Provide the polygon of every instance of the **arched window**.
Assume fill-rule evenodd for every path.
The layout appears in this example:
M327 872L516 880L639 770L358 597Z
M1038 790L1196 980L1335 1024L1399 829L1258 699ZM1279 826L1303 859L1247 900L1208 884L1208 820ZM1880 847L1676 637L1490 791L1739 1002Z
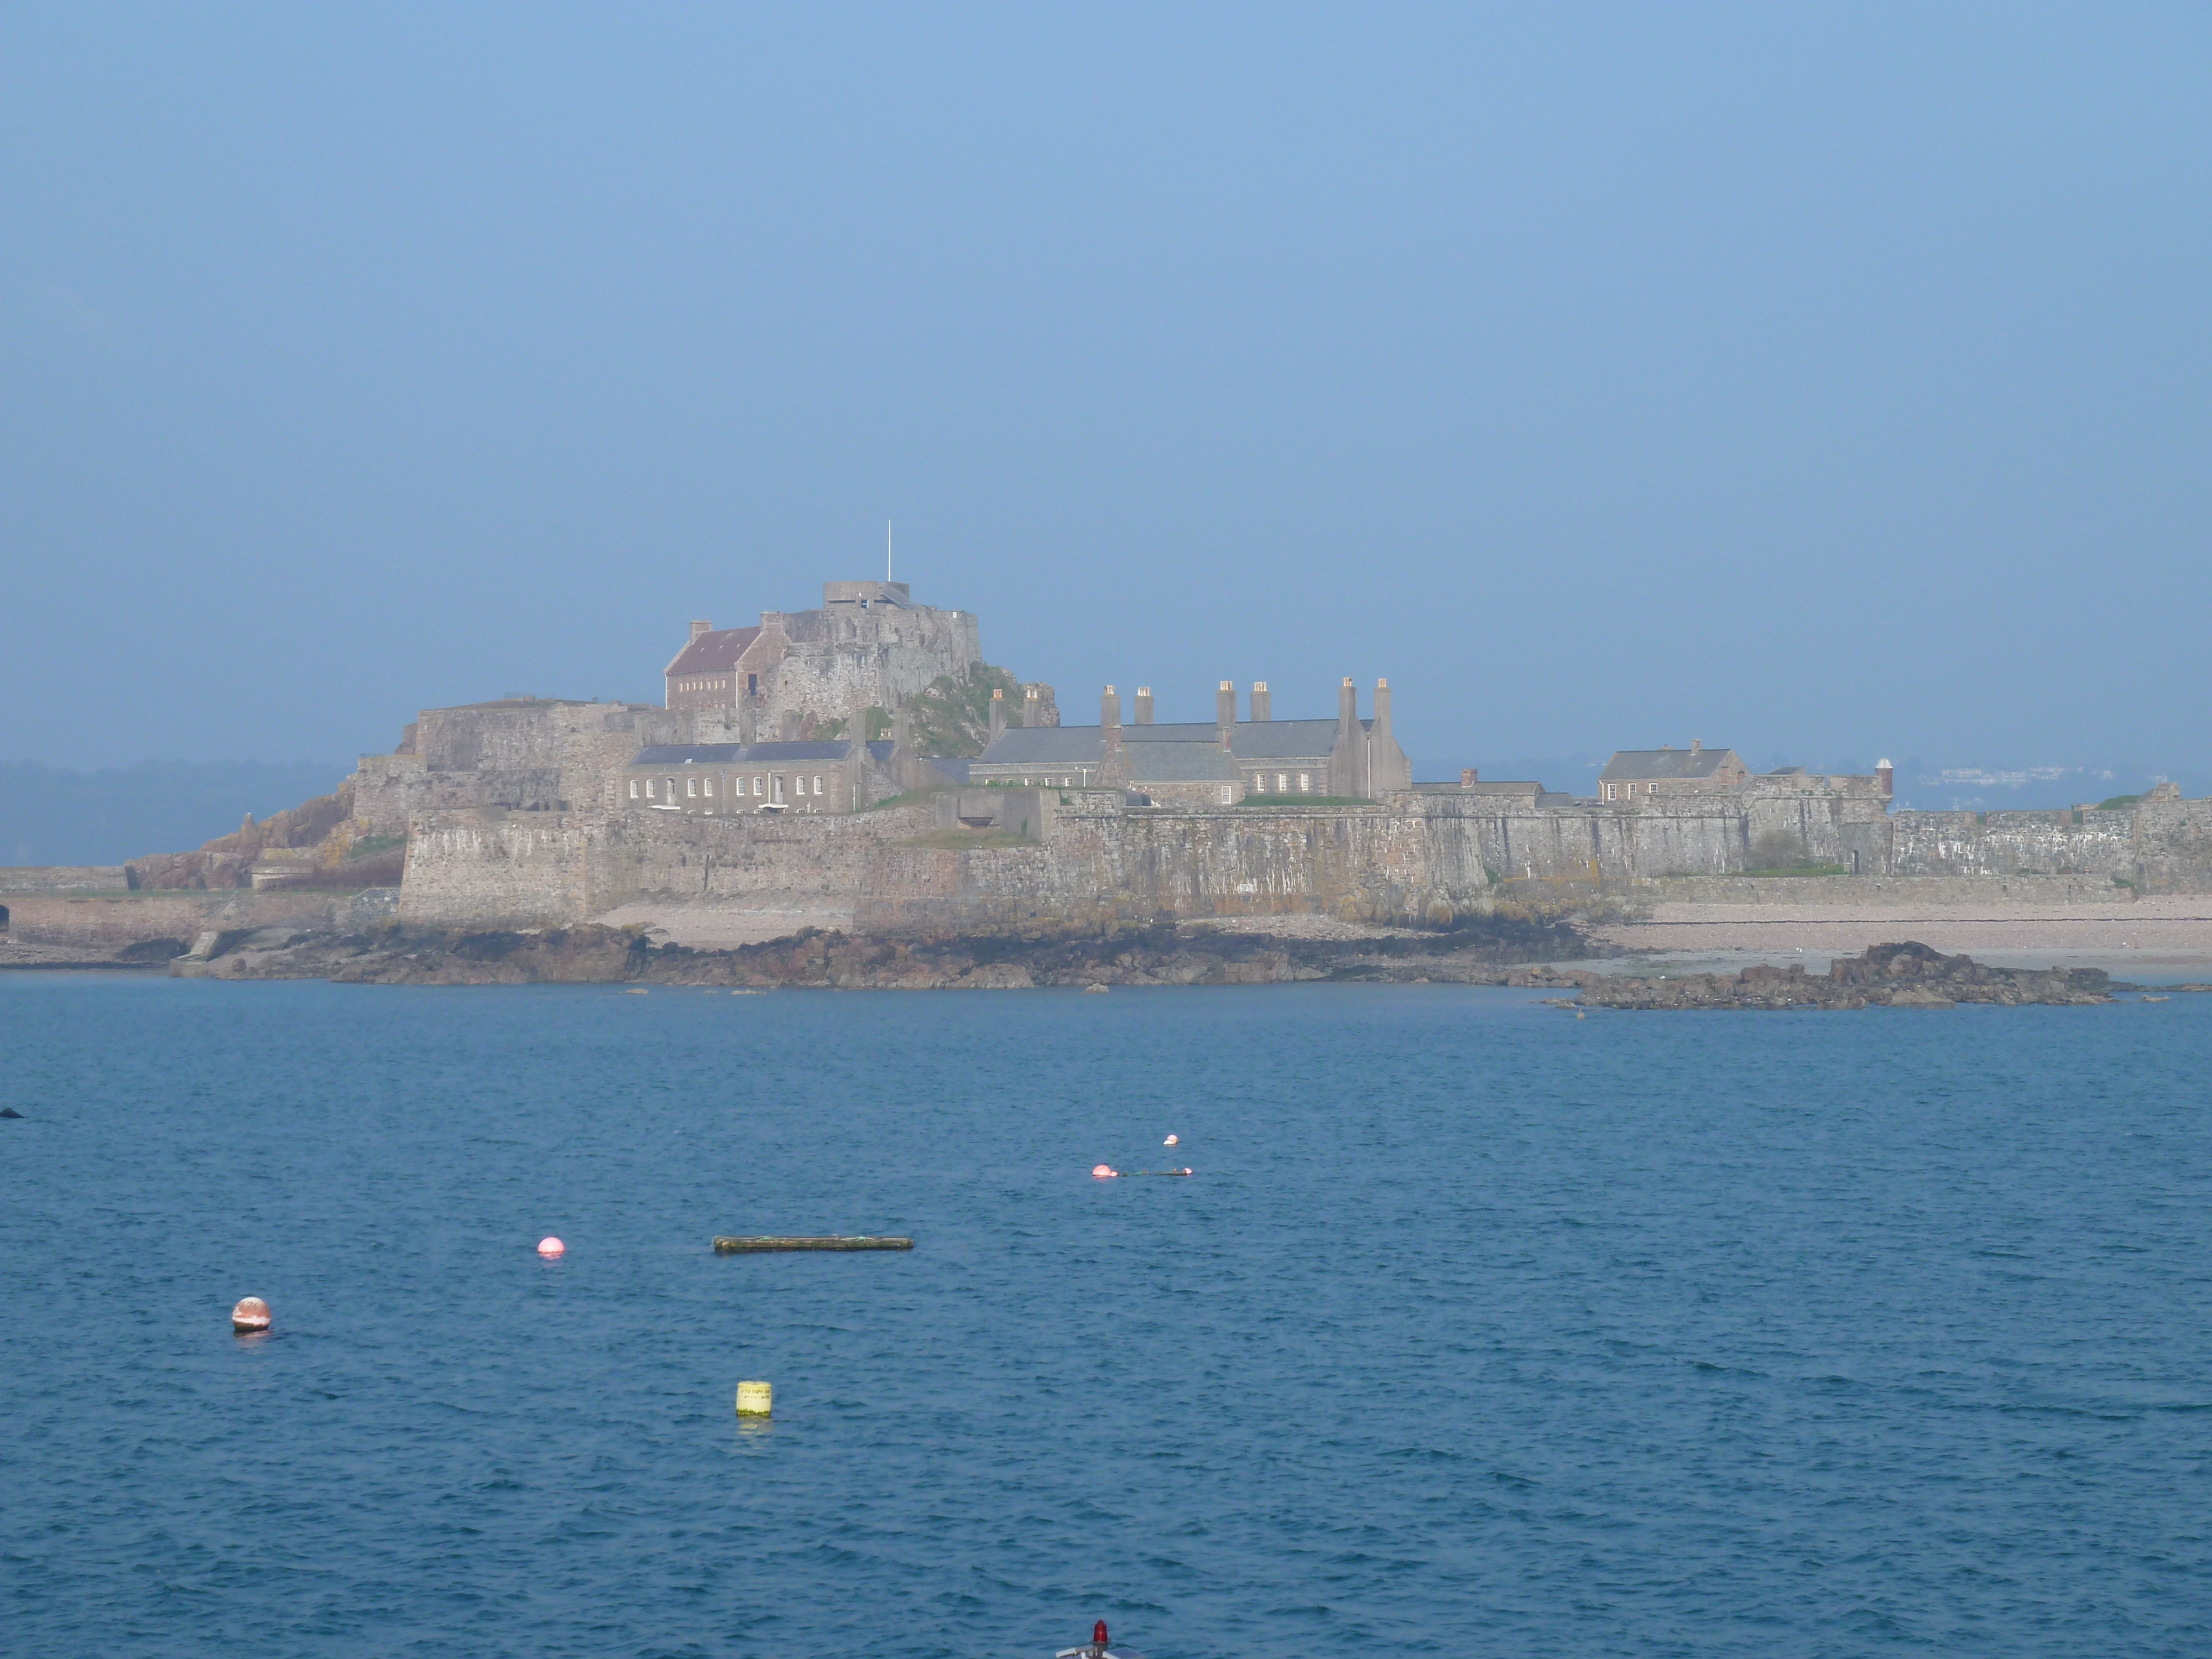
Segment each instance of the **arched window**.
M812 793L817 797L823 793L823 780L821 775L817 775L813 777L812 787Z
M656 798L656 781L648 778L646 781L645 792L647 799L652 799Z
M640 792L639 781L634 777L629 781L629 798L635 800L640 798Z

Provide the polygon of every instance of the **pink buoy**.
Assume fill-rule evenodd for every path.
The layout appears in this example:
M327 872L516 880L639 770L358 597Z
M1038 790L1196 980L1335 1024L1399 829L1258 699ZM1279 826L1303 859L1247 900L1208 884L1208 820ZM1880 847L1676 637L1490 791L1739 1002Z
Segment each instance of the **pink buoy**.
M232 1316L234 1331L237 1333L265 1332L271 1323L271 1311L266 1301L258 1297L248 1297L235 1304Z
M1103 1163L1094 1166L1091 1174L1095 1178L1103 1179L1115 1177L1119 1173L1108 1164Z
M1173 1146L1178 1144L1179 1138L1176 1134L1171 1133L1164 1139L1163 1145L1170 1146Z
M565 1253L565 1244L559 1237L550 1236L539 1241L537 1249L541 1257L549 1260L560 1259Z

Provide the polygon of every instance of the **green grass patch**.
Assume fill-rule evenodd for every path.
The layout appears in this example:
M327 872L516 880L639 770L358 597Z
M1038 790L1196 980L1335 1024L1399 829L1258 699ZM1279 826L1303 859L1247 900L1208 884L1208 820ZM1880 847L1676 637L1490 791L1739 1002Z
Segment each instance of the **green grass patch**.
M2099 810L2125 810L2137 805L2143 798L2139 794L2124 794L2107 799L2099 804Z
M925 804L933 799L934 795L942 792L941 788L908 791L879 800L863 809L864 811L873 811L897 807Z
M359 860L406 847L407 840L405 834L364 837L352 843L346 854L348 860Z

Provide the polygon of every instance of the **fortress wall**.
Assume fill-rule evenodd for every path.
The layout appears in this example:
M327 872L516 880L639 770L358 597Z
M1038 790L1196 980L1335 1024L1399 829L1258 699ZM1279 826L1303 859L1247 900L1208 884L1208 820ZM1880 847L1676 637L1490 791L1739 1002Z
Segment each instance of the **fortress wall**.
M452 927L545 927L574 922L587 914L587 843L593 822L582 814L480 810L423 812L411 820L398 915L402 922Z
M0 897L12 903L15 894L57 894L123 891L132 884L125 866L27 866L0 867Z
M2147 799L2133 811L2133 876L2140 891L2149 893L2212 893L2212 800ZM2129 813L2084 813L2084 817L2123 817Z
M326 891L226 890L201 892L159 892L87 897L55 894L6 894L9 937L18 941L81 950L96 957L112 955L140 942L167 939L189 943L203 931L260 927L289 922L316 926L329 925L355 896Z
M679 813L506 812L490 809L424 813L412 821L399 914L404 922L455 927L565 926L641 898L698 904L805 899L849 908L866 887L872 856L892 842L928 834L933 823L927 806L852 815L763 815L718 819Z
M2130 811L2090 810L2075 824L2072 811L1938 812L1902 811L1891 817L1891 874L1918 876L2051 874L2130 875L2135 861L2135 815Z

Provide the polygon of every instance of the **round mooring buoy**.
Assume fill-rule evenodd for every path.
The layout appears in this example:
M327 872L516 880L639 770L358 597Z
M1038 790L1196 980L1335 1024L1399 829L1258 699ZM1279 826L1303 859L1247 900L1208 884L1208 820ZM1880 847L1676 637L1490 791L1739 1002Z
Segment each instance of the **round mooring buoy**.
M232 1314L232 1322L234 1333L255 1333L266 1331L271 1324L271 1311L266 1301L258 1297L247 1297L236 1303Z
M772 1411L772 1385L767 1381L741 1381L738 1386L735 1404L736 1413L741 1416L769 1416Z
M557 1237L549 1236L540 1240L537 1247L537 1252L543 1258L548 1260L557 1260L565 1255L565 1243Z

